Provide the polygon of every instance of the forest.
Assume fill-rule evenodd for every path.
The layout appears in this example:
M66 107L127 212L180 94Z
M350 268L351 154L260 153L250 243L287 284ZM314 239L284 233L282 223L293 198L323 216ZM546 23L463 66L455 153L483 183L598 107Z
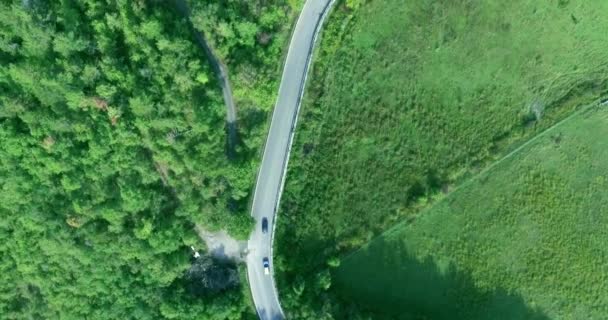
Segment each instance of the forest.
M247 207L255 176L258 153L265 130L266 116L274 99L269 90L256 91L237 82L237 96L251 95L264 103L245 105L238 126L239 143L231 155L227 141L226 110L215 72L193 36L193 26L206 34L230 69L238 60L254 74L278 71L285 39L290 27L290 13L294 6L278 1L192 1L193 15L189 18L180 12L173 1L52 1L30 0L26 1L0 1L0 213L0 313L4 319L127 319L239 319L254 316L245 292L241 266L215 260L205 255L194 262L191 247L205 251L193 228L198 224L210 230L224 229L237 238L246 239L252 225ZM216 31L233 29L239 32L222 34L223 43ZM238 25L237 18L245 12L246 24Z

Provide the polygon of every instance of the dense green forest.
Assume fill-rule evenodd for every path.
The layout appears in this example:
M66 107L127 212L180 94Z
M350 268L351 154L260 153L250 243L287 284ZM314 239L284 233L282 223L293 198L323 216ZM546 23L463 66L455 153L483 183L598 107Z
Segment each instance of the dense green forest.
M341 257L364 244L397 222L418 220L424 210L448 195L464 182L527 141L568 116L581 105L585 105L608 93L608 47L602 30L608 23L602 13L608 10L608 3L599 1L409 1L387 0L383 1L338 1L322 35L298 124L277 225L275 264L283 307L291 317L317 319L336 315L363 316L356 311L357 303L332 304L332 279L330 269L339 265ZM403 261L421 269L427 264L412 259ZM516 304L522 301L517 297L508 297ZM460 271L454 277L469 277ZM430 271L427 275L434 277L440 274Z
M235 157L227 157L226 112L215 74L192 36L190 23L170 1L54 1L28 0L24 1L0 1L0 251L0 314L7 319L127 319L238 319L252 315L240 285L236 266L206 258L192 265L190 246L202 247L192 227L198 223L209 229L225 229L238 238L246 238L252 225L247 208L255 174L256 159L264 131L267 110L256 106L259 117L244 116L238 132L242 141ZM233 23L232 7L255 8L262 17L266 11L279 13L263 19L253 14L247 25L251 30L237 35L225 34L224 38L255 45L262 36L266 46L242 47L218 46L221 55L239 54L243 61L257 61L257 56L265 56L264 64L252 64L252 74L281 63L280 33L289 30L287 13L293 7L276 1L218 1L204 5L196 1L197 23L204 20L204 9L219 16L209 25ZM267 109L273 96L263 96Z

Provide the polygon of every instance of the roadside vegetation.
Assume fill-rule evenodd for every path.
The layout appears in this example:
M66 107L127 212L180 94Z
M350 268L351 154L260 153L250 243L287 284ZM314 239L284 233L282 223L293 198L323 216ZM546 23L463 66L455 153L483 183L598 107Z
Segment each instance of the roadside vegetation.
M601 14L608 8L608 3L554 1L540 3L533 1L424 1L406 2L390 0L365 2L349 1L338 3L323 34L299 121L277 228L276 264L282 303L292 316L304 318L323 318L335 311L330 298L321 303L332 283L327 266L337 266L342 255L362 246L376 235L400 221L412 221L425 214L421 212L449 194L462 183L527 141L569 115L579 107L597 99L607 91L608 47L600 30L608 24Z
M599 319L608 314L607 250L608 236L605 231L608 226L608 217L604 214L608 208L608 161L608 140L601 138L608 136L608 107L596 108L578 115L548 132L422 213L415 221L402 223L345 259L334 273L335 290L352 302L374 311L374 319L411 313L419 319ZM518 295L529 307L522 309L504 296L506 292ZM435 269L439 277L428 276L430 270ZM527 314L528 308L537 309L535 313ZM478 291L489 293L480 297Z
M252 223L247 207L256 172L257 152L261 144L265 118L264 112L256 122L246 123L239 135L248 147L237 150L236 157L227 157L226 111L216 78L205 56L197 46L188 24L171 1L31 1L0 1L0 257L0 314L7 319L125 319L240 319L253 316L237 266L202 256L200 261L193 261L190 246L200 249L202 245L194 230L195 223L211 230L224 229L237 238L248 237ZM271 59L281 64L281 45L266 41L274 50L244 48L238 52L244 61L262 54L266 64L254 64L249 69L270 69ZM283 12L286 5L256 1L218 2L217 6L251 6L262 11ZM286 19L271 19L269 28L251 26L281 40L275 32L287 33L289 26L279 27ZM256 43L259 33L249 32L238 36L239 41ZM218 19L233 19L220 15L227 10L218 9ZM263 97L270 105L273 95Z
M303 0L242 1L244 0L212 1L188 0L191 10L191 18L194 28L203 33L211 48L220 61L227 66L232 87L237 111L237 129L240 133L239 151L252 157L257 165L265 139L271 113L273 109L281 77L284 58L291 34L291 29L303 4Z

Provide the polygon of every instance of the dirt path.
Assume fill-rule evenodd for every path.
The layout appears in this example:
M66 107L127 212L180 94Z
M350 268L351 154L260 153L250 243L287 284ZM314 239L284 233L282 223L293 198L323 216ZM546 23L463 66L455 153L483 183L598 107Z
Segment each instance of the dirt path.
M189 26L199 47L204 51L205 55L209 61L220 84L222 90L224 102L227 110L227 117L226 115L228 138L228 155L233 156L235 147L237 142L236 109L232 93L231 85L228 76L227 68L217 57L208 43L203 33L195 29L189 18L190 16L190 11L185 0L174 0L179 12L188 20Z

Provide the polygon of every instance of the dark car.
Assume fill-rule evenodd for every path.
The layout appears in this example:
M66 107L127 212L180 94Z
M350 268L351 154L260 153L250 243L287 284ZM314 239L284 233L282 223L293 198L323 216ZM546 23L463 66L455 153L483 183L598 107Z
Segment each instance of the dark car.
M269 259L266 257L264 257L263 260L264 271L265 275L268 275L269 273Z
M268 221L266 217L265 216L262 220L262 231L263 233L267 233L268 229Z

